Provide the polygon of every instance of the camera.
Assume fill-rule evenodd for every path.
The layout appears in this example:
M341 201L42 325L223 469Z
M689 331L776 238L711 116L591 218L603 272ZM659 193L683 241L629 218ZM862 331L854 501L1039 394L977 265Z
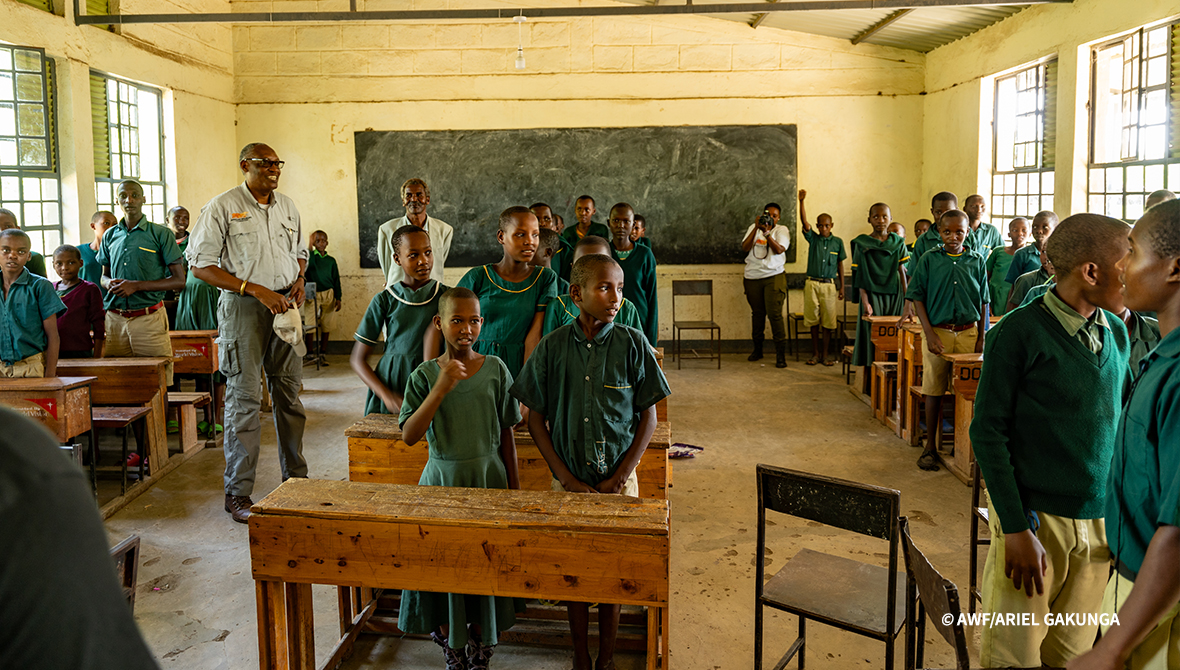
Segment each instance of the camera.
M759 218L757 222L760 228L772 228L775 224L774 220L768 212L764 212Z

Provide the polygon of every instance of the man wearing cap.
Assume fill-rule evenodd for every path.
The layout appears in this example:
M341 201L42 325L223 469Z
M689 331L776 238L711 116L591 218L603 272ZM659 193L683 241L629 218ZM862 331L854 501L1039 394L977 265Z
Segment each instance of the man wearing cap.
M308 467L301 451L306 415L300 398L302 334L279 333L288 312L296 313L303 300L307 254L299 213L292 200L276 191L283 163L268 145L253 142L242 148L238 164L245 176L244 183L211 199L203 208L192 231L186 255L194 276L221 290L218 305L220 370L227 380L225 411L225 510L238 522L247 523L261 439L261 370L265 370L272 403L283 480L292 477L307 477Z

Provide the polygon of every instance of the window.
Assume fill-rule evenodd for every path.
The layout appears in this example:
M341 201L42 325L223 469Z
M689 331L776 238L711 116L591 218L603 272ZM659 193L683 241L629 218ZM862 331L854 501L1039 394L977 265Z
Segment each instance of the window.
M52 62L41 49L0 44L0 206L15 212L22 229L31 236L33 249L47 255L61 244L63 231L60 186L55 143L56 127L52 79L53 71Z
M1052 60L1027 67L996 79L993 131L993 177L991 210L993 219L1006 220L1017 217L1031 218L1039 211L1053 209L1056 114L1057 60ZM1006 226L999 225L1000 229L1006 231Z
M151 222L164 224L167 207L166 200L162 106L162 92L157 89L92 71L90 78L97 202L100 208L118 213L117 186L122 180L135 179L143 185L146 201L144 212Z
M1091 148L1088 175L1088 210L1131 221L1141 216L1147 195L1158 189L1180 190L1180 153L1174 145L1178 139L1172 116L1173 77L1171 73L1175 55L1176 26L1171 24L1141 29L1092 49Z

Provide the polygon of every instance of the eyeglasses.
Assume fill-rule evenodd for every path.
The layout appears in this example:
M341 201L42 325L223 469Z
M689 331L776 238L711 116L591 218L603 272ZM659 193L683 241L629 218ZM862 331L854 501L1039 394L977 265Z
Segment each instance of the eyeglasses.
M273 160L257 158L248 158L247 161L255 163L262 169L277 168L281 169L284 165L286 161L278 160Z

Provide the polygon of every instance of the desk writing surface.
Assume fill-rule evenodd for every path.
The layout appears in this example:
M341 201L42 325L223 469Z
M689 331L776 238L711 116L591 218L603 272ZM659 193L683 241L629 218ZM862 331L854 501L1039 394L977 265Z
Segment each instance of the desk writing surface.
M402 431L398 425L398 415L373 413L362 418L345 430L345 437L384 440L402 440ZM656 426L649 444L648 449L670 449L670 424L665 421L659 421ZM533 444L533 439L526 429L514 433L517 443Z
M74 388L94 381L98 378L92 376L78 376L74 377L30 378L0 379L0 391L11 391L28 392L64 390Z
M668 501L617 496L547 492L366 483L292 478L254 505L251 511L255 514L335 520L385 521L390 523L534 530L553 530L666 536L668 532Z
M140 404L151 402L164 386L165 365L172 359L163 357L133 358L67 359L58 362L58 371L67 374L93 376L97 377L92 386L93 403L99 405Z

